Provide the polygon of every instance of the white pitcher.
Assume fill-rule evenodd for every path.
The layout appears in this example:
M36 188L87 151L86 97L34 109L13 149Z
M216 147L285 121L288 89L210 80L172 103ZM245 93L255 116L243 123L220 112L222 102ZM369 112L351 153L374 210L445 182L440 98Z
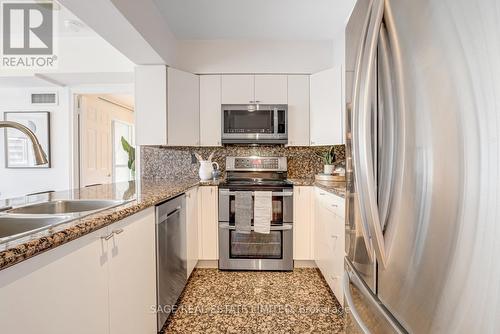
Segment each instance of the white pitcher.
M213 162L208 160L204 160L200 161L199 175L200 179L206 181L206 180L210 180L212 177L213 166L216 166L217 169L219 169L219 166L217 162Z

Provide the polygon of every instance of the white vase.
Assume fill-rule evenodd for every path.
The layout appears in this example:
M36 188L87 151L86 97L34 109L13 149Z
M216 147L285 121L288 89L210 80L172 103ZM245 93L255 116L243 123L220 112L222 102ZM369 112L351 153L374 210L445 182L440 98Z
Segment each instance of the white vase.
M328 174L330 175L334 173L334 165L324 165L324 174Z
M214 168L213 169L214 165L218 170L219 166L216 162L205 160L202 161L200 161L199 175L200 179L204 181L212 179L212 172Z

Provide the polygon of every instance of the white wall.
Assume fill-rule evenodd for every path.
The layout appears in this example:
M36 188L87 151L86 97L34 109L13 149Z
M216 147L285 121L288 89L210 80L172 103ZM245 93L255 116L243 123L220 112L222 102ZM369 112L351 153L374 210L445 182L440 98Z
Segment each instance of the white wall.
M176 63L174 67L198 74L223 73L314 73L332 67L333 51L332 41L247 41L225 40L193 40L189 41L178 41Z
M48 190L61 190L70 188L71 145L70 136L70 129L69 90L65 88L50 88L50 91L57 91L59 95L59 106L33 106L29 105L28 94L30 90L39 90L48 91L47 87L41 88L6 88L0 89L0 119L4 119L4 111L50 111L51 143L51 168L31 169L9 169L5 168L5 144L4 129L0 130L0 198L8 198L29 193Z

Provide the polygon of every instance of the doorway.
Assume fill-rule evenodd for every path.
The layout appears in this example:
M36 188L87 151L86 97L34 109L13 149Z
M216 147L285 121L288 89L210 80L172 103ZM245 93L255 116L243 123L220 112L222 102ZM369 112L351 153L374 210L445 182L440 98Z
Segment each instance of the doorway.
M135 179L134 117L133 96L129 95L114 95L82 94L77 96L78 121L79 181L79 187L86 187L94 185L128 181Z

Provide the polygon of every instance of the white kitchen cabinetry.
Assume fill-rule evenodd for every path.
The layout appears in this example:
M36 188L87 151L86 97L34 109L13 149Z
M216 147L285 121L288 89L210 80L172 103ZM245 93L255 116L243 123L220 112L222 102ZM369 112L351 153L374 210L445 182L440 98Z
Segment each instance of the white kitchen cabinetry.
M293 213L294 221L293 246L294 260L314 260L313 251L314 225L312 220L313 200L313 187L309 186L294 186L293 203L294 215Z
M222 104L246 104L254 102L254 75L222 75Z
M137 145L163 145L167 144L167 67L163 65L145 65L135 67L135 117L136 139L135 141Z
M200 201L199 205L200 209L199 228L199 260L218 260L218 187L214 186L202 186L199 188L200 196Z
M156 302L156 274L155 217L154 208L150 208L109 226L110 231L114 235L107 243L109 257L109 289L110 323L111 334L156 333L157 328L156 321L156 315L151 308Z
M221 75L200 75L200 146L221 146L221 123L222 119L221 114Z
M198 247L199 243L198 234L199 225L198 202L198 187L196 187L191 189L186 192L186 224L187 246L187 277L190 276L198 261L199 253Z
M310 131L309 127L310 119L310 112L309 108L310 104L309 88L309 75L288 75L288 146L310 146Z
M154 234L155 221L154 207L104 228L11 267L0 271L0 309L2 333L38 333L42 334L91 333L107 334L122 333L156 333L156 315L150 309L156 302ZM102 238L122 229L123 231L106 241Z
M168 139L167 144L170 146L198 146L200 143L200 111L199 106L200 102L199 87L199 76L194 74L168 67L168 84L167 88L168 94L167 102L168 100L167 113Z
M342 93L342 68L339 66L320 72L311 75L310 80L310 141L311 145L335 145L344 143L344 127Z
M314 258L319 269L337 298L342 305L343 302L342 282L343 278L343 264L345 253L344 247L345 225L345 208L344 199L315 187L314 196L315 205L314 250Z
M254 102L262 104L287 104L288 100L288 90L287 75L255 75L255 91Z
M287 75L222 75L222 104L241 104L256 103L257 101L261 104L287 104L288 98L288 92Z

